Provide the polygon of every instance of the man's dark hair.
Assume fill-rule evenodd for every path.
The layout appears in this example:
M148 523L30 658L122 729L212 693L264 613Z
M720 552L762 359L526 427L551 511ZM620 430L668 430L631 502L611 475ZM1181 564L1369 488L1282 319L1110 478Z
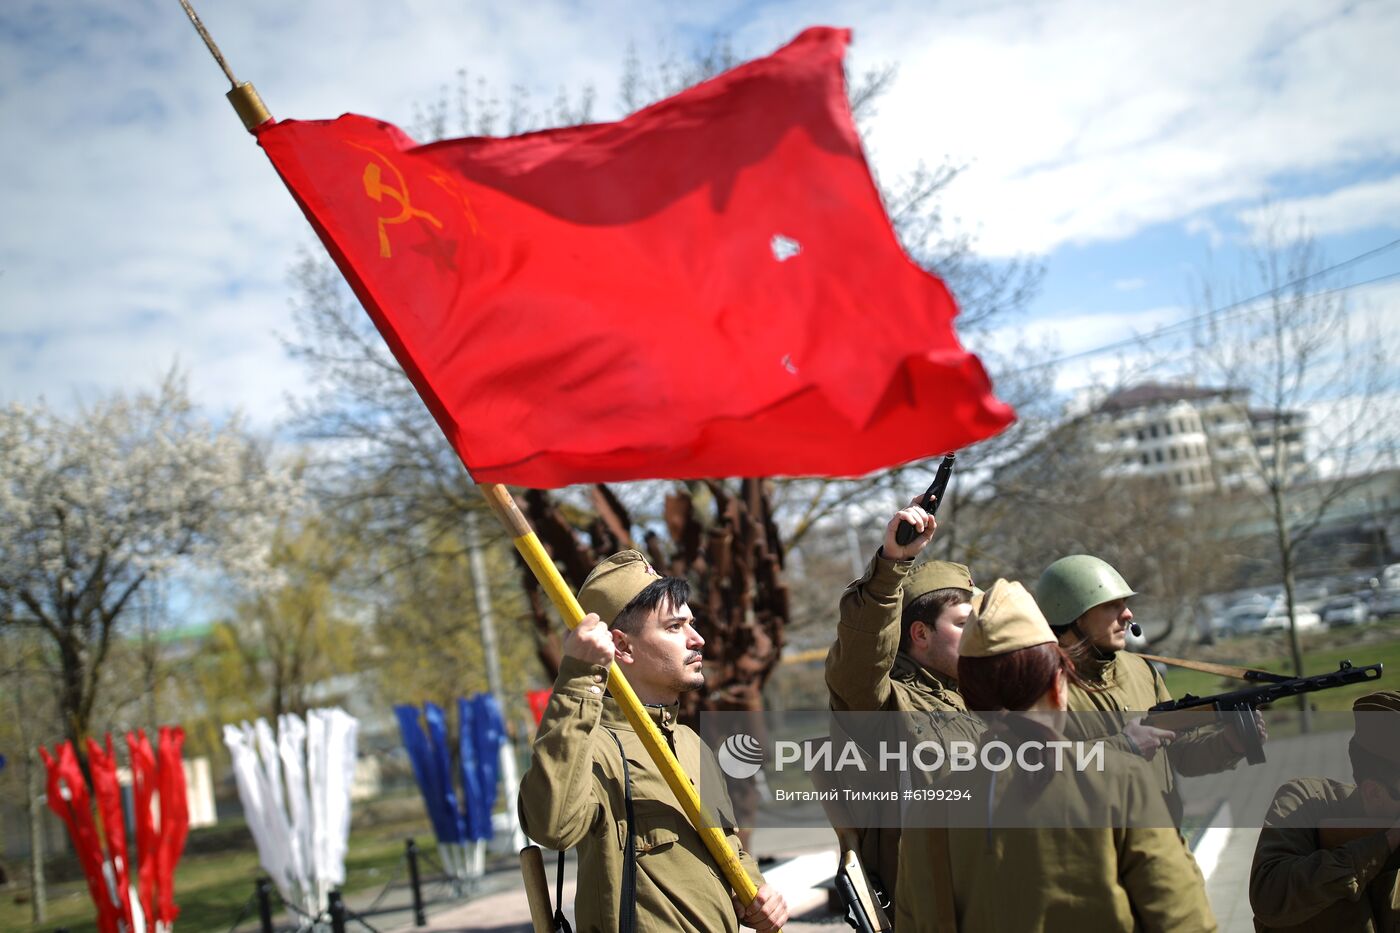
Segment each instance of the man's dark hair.
M903 609L901 620L901 633L899 651L907 652L911 646L911 628L914 621L922 621L932 630L937 619L946 608L970 601L972 591L954 587L945 587L921 595L910 602Z
M614 621L612 627L629 635L635 635L640 624L645 617L664 603L671 607L678 607L688 602L689 592L689 583L682 577L661 577L651 583L636 595L623 609Z
M1376 782L1385 787L1392 797L1400 797L1400 790L1397 790L1397 768L1395 764L1384 759L1364 747L1353 737L1349 745L1349 753L1352 765L1353 779L1356 784L1368 779Z

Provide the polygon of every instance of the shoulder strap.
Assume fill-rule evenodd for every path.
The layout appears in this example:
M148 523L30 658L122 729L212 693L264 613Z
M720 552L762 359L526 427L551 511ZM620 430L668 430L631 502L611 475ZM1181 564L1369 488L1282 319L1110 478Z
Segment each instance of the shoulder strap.
M1201 661L1176 658L1144 653L1136 653L1138 657L1150 662L1157 662L1168 665L1243 680L1257 682L1287 682L1288 677L1257 669Z
M611 730L607 731L617 746L621 758L624 780L625 813L627 822L619 922L619 933L633 933L636 925L636 858L634 837L637 829L635 822L629 767L625 752L617 735Z
M573 933L571 926L564 914L562 906L565 858L565 852L561 850L558 855L556 882L556 894L555 901L556 907L553 919L555 933Z

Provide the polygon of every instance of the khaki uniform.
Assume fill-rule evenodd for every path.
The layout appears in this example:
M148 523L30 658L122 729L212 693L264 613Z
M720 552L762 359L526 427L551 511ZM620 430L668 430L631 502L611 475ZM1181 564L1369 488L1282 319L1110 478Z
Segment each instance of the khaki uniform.
M728 883L614 700L602 693L608 669L565 657L534 743L534 759L520 782L519 811L523 830L540 845L559 850L578 847L579 859L575 913L578 933L609 933L618 929L627 833L633 834L636 856L636 930L640 931L738 931L739 925ZM757 886L764 883L754 858L742 848L732 824L732 808L715 757L690 728L675 723L676 707L647 708L690 780L715 799L705 799L706 810L715 814L739 860ZM622 765L617 746L607 732L616 734L628 759L636 826L627 826Z
M1316 828L1323 820L1360 818L1365 816L1356 786L1326 779L1300 777L1283 785L1274 797L1257 844L1250 879L1249 893L1257 931L1325 931L1331 933L1395 933L1400 930L1400 879L1395 858L1382 831L1330 849L1321 849Z
M863 577L850 585L842 595L837 637L828 654L825 674L834 711L895 711L907 713L966 714L966 706L954 682L928 670L899 649L902 608L902 585L913 565L910 561L890 561L876 554ZM869 827L859 831L861 861L868 871L874 871L892 895L897 885L900 829L892 827ZM983 729L981 721L970 715L951 717L940 715L928 718L927 726L948 740L959 739L977 740ZM922 728L905 717L898 727L914 730Z
M1112 744L1124 752L1134 753L1131 745L1121 731L1130 714L1140 714L1157 704L1172 699L1159 673L1146 660L1123 650L1106 662L1091 662L1079 670L1090 684L1101 689L1096 692L1071 683L1067 706L1072 714L1099 711L1107 714L1097 724L1090 717L1072 715L1066 729L1072 739L1088 739L1116 736ZM1183 808L1174 771L1187 776L1209 774L1233 768L1244 756L1230 747L1222 730L1214 725L1181 733L1165 750L1146 762L1156 775L1174 824L1180 826Z
M946 834L959 933L1035 933L1039 931L1168 931L1182 933L1217 930L1199 872L1174 828L952 829ZM1105 754L1121 758L1102 771L1066 772L1052 780L1034 801L1036 813L1063 813L1066 824L1084 826L1166 825L1166 811L1154 778L1143 760L1106 747ZM936 863L933 849L940 837L933 830L907 829L901 851L901 887L896 899L898 933L940 933L931 907L916 895L931 886L927 877L914 881L918 868ZM1026 827L1026 773L1014 769L998 775L994 820ZM972 804L984 807L990 777L984 773L973 791Z

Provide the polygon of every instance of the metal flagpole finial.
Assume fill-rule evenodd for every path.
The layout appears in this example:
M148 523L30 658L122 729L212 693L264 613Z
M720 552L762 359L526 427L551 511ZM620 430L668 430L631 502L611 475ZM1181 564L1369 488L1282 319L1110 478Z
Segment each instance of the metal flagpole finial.
M192 24L205 43L211 54L232 85L231 90L225 94L243 122L246 129L251 132L259 126L272 120L272 116L251 82L238 82L227 62L188 0L178 0Z

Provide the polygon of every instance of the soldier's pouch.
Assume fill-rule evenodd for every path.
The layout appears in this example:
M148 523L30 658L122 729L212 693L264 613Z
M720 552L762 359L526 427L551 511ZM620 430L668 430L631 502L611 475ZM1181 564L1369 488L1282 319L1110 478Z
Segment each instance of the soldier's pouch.
M663 852L679 840L678 821L679 817L672 813L653 813L637 812L637 828L633 835L635 850L638 857ZM617 823L619 847L625 848L627 835L629 828L625 820Z

